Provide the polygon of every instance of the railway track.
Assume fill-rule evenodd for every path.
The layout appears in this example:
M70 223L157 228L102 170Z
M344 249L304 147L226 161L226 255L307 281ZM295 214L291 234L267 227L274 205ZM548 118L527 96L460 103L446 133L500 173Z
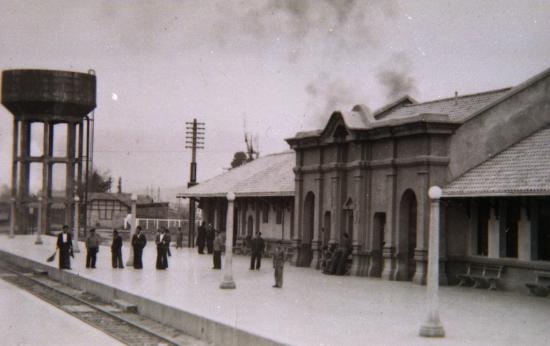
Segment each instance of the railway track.
M127 345L210 345L205 342L184 334L180 331L139 315L133 306L121 302L116 305L110 304L101 300L97 297L82 291L76 290L52 280L41 273L33 273L0 260L0 278L24 290L49 303Z

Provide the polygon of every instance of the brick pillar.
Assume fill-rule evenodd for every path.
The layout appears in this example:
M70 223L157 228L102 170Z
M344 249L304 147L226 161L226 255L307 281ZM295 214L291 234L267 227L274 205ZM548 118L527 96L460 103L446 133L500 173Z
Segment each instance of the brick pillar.
M295 181L296 194L295 198L294 211L294 227L293 232L292 243L290 247L289 258L289 262L293 265L297 265L299 261L299 251L301 244L301 236L303 224L303 204L304 200L303 195L303 180L300 172L296 172Z
M340 177L336 176L331 178L331 232L330 237L329 244L335 244L339 243L340 236L337 232L341 232L341 213L340 194Z
M354 177L354 186L355 190L354 201L353 222L352 247L352 264L350 270L350 275L360 276L363 270L363 257L361 253L362 251L362 235L360 231L364 224L364 210L363 206L364 202L364 197L365 181L364 176L360 169Z
M323 180L322 173L318 173L320 174L315 179L317 187L316 195L317 203L315 204L314 221L314 232L311 243L312 259L310 267L315 269L319 269L322 257L321 249L322 245L322 238L321 229L323 213L322 214L323 202Z
M387 183L386 185L388 194L387 203L387 215L385 227L384 237L383 260L382 278L388 280L394 280L395 269L396 265L395 254L394 233L393 235L395 225L394 221L395 201L395 185L396 174L388 174L386 179Z
M416 247L414 251L415 269L415 273L413 278L413 282L420 285L424 285L426 283L427 263L428 256L427 247L427 243L428 237L426 237L428 227L426 227L427 220L426 215L429 215L430 205L427 201L428 181L428 171L422 171L417 174L419 185L419 193L417 197L417 211L416 234Z

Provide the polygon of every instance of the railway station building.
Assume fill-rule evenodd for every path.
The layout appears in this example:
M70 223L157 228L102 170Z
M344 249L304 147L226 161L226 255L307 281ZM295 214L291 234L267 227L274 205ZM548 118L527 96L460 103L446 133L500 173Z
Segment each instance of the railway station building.
M426 279L430 204L428 189L435 184L443 189L440 232L440 283L457 283L456 275L465 272L469 265L492 265L502 267L498 286L507 289L517 289L534 280L537 272L550 269L550 99L550 69L514 87L423 102L405 96L374 112L359 104L348 111L334 111L323 129L297 133L294 137L286 139L294 154L279 154L295 161L265 171L260 159L228 172L238 178L238 184L221 184L214 194L207 189L209 180L189 189L180 196L198 198L208 221L220 222L223 229L225 193L255 185L245 177L251 176L266 184L254 193L237 193L235 230L238 239L261 227L262 203L271 204L270 210L284 209L286 231L262 232L287 241L293 265L320 268L322 246L340 243L345 232L352 240L351 275L376 277L424 284ZM275 182L275 175L287 182L283 190ZM251 216L253 227L248 227Z

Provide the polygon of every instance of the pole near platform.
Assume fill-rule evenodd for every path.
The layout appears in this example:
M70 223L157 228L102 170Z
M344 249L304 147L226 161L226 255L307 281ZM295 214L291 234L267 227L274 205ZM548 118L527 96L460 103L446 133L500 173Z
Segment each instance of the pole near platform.
M228 204L226 220L226 232L225 253L223 270L224 272L223 280L220 285L220 289L235 289L236 287L232 274L232 258L233 236L233 226L234 206L234 202L236 197L233 192L227 192L227 198Z
M419 334L424 337L445 337L445 332L439 317L438 300L439 276L439 240L440 226L439 228L440 200L443 191L437 186L432 186L428 192L431 202L429 233L428 266L427 288L428 308L428 315L426 320L422 325Z
M192 159L190 165L190 179L188 185L189 188L197 184L196 179L197 166L196 161L196 153L197 149L204 149L204 123L196 121L198 120L194 118L192 122L186 122L186 144L185 148L188 148L192 150ZM196 207L194 198L190 198L189 205L189 221L188 244L189 248L194 247Z
M137 210L137 194L133 193L131 196L131 222L129 240L129 247L128 245L129 250L129 254L127 259L126 266L133 266L134 257L134 253L132 243L133 235L135 234L137 226L137 214L136 216Z
M16 221L16 200L13 196L10 201L10 223L9 238L14 238L15 229Z

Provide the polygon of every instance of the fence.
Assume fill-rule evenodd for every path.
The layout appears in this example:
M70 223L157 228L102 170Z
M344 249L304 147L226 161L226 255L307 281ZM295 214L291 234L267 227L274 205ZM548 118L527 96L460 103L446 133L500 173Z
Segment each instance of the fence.
M155 230L164 227L172 230L173 229L181 228L184 232L188 231L189 220L181 219L164 219L142 218L137 218L137 225L140 226L144 230ZM198 226L199 222L196 220L196 227Z

